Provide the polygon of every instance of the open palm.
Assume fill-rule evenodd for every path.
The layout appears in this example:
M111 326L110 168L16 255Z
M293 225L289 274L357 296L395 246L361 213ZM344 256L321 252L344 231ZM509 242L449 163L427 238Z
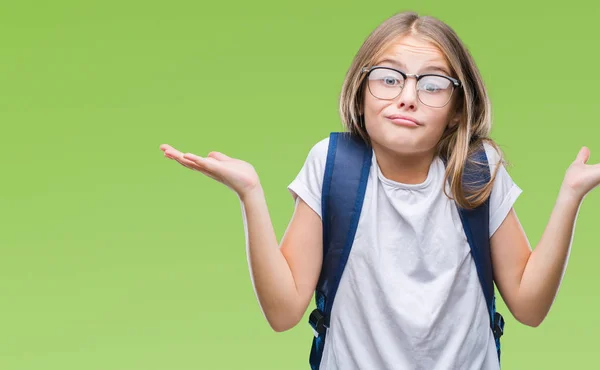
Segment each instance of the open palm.
M203 157L190 153L183 153L164 143L160 148L164 153L165 157L175 160L184 166L202 173L207 176L224 184L234 191L241 197L259 186L259 178L253 166L245 161L229 157L223 153L217 152L210 152L207 157Z

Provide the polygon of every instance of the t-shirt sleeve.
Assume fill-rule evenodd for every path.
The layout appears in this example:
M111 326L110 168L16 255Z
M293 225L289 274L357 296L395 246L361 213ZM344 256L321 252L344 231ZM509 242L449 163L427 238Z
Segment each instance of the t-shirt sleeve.
M313 146L309 152L303 166L298 174L288 187L295 201L299 197L312 209L321 217L321 200L322 186L329 143L329 138L325 138Z
M490 196L490 209L489 232L490 238L500 226L513 206L522 191L514 182L503 165L501 163ZM490 144L485 143L484 146L490 167L491 175L497 168L500 155Z

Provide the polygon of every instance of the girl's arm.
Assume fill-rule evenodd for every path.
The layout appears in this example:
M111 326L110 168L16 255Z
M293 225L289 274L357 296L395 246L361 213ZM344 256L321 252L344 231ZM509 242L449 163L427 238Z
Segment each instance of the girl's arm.
M556 296L565 271L570 251L575 222L580 205L586 194L600 183L600 165L586 165L590 151L584 147L567 171L556 202L548 223L540 241L532 252L529 242L513 209L509 213L501 225L490 240L495 282L507 306L515 318L522 323L531 326L538 326L545 318Z
M322 260L322 229L320 217L303 201L298 198L295 210L280 247L275 234L263 191L254 168L248 163L217 152L211 152L206 159L189 153L182 153L167 145L161 145L166 157L175 160L186 167L197 171L224 184L236 192L241 202L246 240L247 255L253 286L262 311L271 327L276 331L283 331L292 328L301 320L312 297L319 277Z
M321 269L322 258L322 227L320 217L301 199L297 198L296 208L279 249L262 190L260 188L241 199L245 226L249 267L254 289L263 312L271 327L278 332L290 329L301 320L313 296Z

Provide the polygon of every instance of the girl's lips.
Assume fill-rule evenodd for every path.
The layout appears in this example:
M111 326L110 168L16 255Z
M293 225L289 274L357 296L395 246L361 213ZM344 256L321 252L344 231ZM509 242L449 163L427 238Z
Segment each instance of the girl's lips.
M415 122L415 121L405 118L395 118L387 117L389 121L390 120L393 123L400 126L413 127L417 127L420 125Z

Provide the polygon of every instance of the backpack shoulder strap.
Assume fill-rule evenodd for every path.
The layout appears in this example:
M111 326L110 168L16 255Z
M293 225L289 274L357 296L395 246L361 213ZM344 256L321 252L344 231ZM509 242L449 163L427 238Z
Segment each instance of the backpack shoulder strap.
M489 196L485 202L478 207L473 209L465 209L457 206L463 227L471 252L486 301L490 322L491 328L494 334L498 355L500 358L500 337L503 333L504 321L501 315L496 312L492 262L491 257L489 230ZM473 156L472 161L468 161L465 168L463 178L465 188L473 187L477 188L489 182L491 177L487 156L483 144L480 144Z
M342 133L336 132L330 134L330 138L325 170L322 193L323 253L323 263L315 294L316 308L310 315L309 322L315 333L310 358L310 363L313 370L318 369L323 352L326 330L329 326L330 313L340 280L351 250L358 224L365 194L372 157L372 148L359 137L346 132Z

